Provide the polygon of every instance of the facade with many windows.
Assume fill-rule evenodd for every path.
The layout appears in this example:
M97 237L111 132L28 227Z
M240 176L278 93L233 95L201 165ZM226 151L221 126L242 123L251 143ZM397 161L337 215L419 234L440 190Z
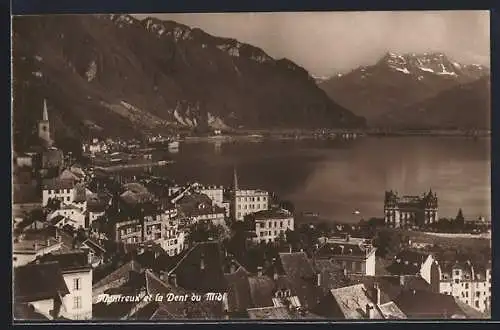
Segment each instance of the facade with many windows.
M267 191L259 190L241 190L239 189L234 191L233 202L233 216L236 221L243 221L245 217L250 214L269 209L269 194Z
M75 189L76 183L72 180L67 180L52 179L48 180L44 180L42 184L42 205L45 207L50 199L56 199L66 204L74 203L73 202L76 196Z
M491 305L491 265L485 269L476 268L470 261L465 262L458 262L452 265L444 265L439 267L440 279L439 287L440 293L450 295L460 300L466 304L482 312L490 311Z
M294 231L294 216L289 211L282 209L278 210L264 210L251 214L250 216L255 223L255 230L256 236L253 240L258 243L263 242L274 242L280 235L284 236L287 230Z

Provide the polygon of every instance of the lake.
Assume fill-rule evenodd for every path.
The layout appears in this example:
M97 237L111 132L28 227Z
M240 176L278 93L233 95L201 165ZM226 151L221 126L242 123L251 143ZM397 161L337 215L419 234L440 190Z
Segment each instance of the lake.
M321 218L344 222L356 222L362 218L383 217L384 190L394 190L401 194L419 195L432 189L439 197L439 217L454 217L461 207L466 218L475 218L483 216L489 219L491 214L490 153L490 138L476 140L460 137L399 137L389 138L363 137L350 141L279 141L220 143L203 142L197 143L183 143L177 153L170 153L167 157L176 162L167 168L160 168L156 174L166 175L181 183L187 181L198 181L202 183L231 186L233 177L233 168L237 168L240 188L260 188L275 192L283 199L293 201L297 211L318 212ZM356 209L360 214L353 214Z

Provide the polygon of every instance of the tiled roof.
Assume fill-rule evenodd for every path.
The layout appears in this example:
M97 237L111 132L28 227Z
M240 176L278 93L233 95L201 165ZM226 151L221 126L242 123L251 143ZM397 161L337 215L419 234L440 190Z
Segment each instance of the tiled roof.
M169 302L165 300L160 303L156 311L152 315L150 319L155 320L182 319L219 319L223 316L222 303L205 301L200 302L182 301L177 301ZM171 293L178 295L182 295L186 294L190 295L190 291L183 290L182 288L173 286L161 280L150 271L146 271L146 280L148 293L154 295L158 293L162 294Z
M38 257L39 262L57 262L62 271L66 271L82 269L92 269L88 262L87 252L83 251L75 250L74 251L57 253L51 253Z
M273 306L272 298L274 293L275 285L273 279L267 276L253 276L248 278L250 293L251 298L253 307L264 307Z
M61 269L58 263L54 262L50 263L30 264L16 268L14 272L14 297L16 303L22 303L35 301L54 298L60 295L63 296L69 293L69 291L62 276Z
M42 188L46 190L51 189L73 189L75 186L75 182L72 180L62 180L55 178L57 179L47 179L43 180L42 184Z
M198 244L191 249L169 273L176 273L179 286L187 290L191 290L199 292L223 292L227 287L227 283L225 279L223 270L224 258L219 242L214 241L212 242L203 242Z
M374 305L374 302L368 297L365 286L362 283L350 286L331 290L331 293L339 309L341 314L340 316L345 319L367 319L369 318L366 312L366 305ZM374 319L383 319L383 316L379 310L374 306Z
M228 304L229 308L228 312L232 313L235 312L244 312L248 308L252 306L252 302L248 274L241 266L236 271L236 272L224 275L228 284Z
M481 312L466 304L459 299L455 297L455 301L457 305L463 312L468 319L485 319L490 318L485 314Z
M304 252L297 252L293 253L279 253L279 260L284 272L287 276L293 287L293 290L300 300L303 306L307 307L307 309L312 310L319 302L319 294L320 290L316 285L317 282L316 273L312 266L312 265L307 256Z
M138 303L139 302L122 302L109 304L104 302L93 304L92 309L93 318L99 320L118 320L127 316ZM146 292L146 282L145 275L137 272L131 271L128 280L122 285L118 287L107 289L109 290L104 291L105 294L119 294L127 296L134 296L138 294L142 291Z
M401 310L406 314L408 318L415 319L437 319L450 318L458 316L467 316L465 312L458 306L453 296L426 291L414 290L404 290L394 301Z
M331 261L327 259L314 259L313 264L314 268L320 277L320 286L323 290L323 292L333 289L345 286L352 284L350 280L344 274L343 269L340 265L336 264Z
M96 271L94 271L93 282L93 290L103 287L119 279L125 278L128 280L131 271L135 271L137 272L141 270L141 265L136 262L135 260L131 260L117 268L110 268L107 272L100 274Z

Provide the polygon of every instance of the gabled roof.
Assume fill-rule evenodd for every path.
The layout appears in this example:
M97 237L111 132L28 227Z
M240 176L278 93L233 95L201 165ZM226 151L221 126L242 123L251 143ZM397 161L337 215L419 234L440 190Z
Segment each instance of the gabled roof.
M55 262L49 262L51 263L30 264L16 268L14 271L14 298L16 303L23 303L55 298L59 296L63 296L69 293L69 291L65 283L59 264Z
M454 297L450 295L446 295L427 291L415 290L404 290L394 301L397 305L409 318L416 319L437 319L463 317L468 317L466 312L461 309L456 302Z
M51 189L73 189L75 186L75 182L72 180L62 180L55 178L57 179L47 179L43 180L42 185L42 189L46 190Z
M331 290L331 294L333 297L337 306L340 311L341 315L344 319L367 319L369 318L366 312L366 306L370 305L374 307L374 315L375 319L382 319L384 318L381 312L376 307L373 301L368 297L366 289L362 283L350 286Z
M343 268L339 265L333 262L328 259L314 259L313 262L313 266L316 272L319 273L320 279L320 286L324 292L337 288L353 284L349 278L344 275Z
M202 302L178 301L169 302L165 300L159 303L157 308L150 318L152 320L185 319L219 319L223 316L222 303L218 302L212 302L202 299ZM165 295L165 293L170 293L180 295L191 294L191 292L169 284L161 280L154 274L146 269L145 276L146 274L147 292L154 295L158 293Z
M222 292L226 290L227 284L224 274L224 256L221 250L220 242L215 241L198 243L190 250L169 273L175 273L177 276L178 285L187 290L191 290L199 292Z
M57 262L59 266L63 272L67 271L80 270L88 270L92 269L88 262L87 252L78 250L68 251L70 252L62 251L64 252L51 253L38 257L39 262Z
M225 277L228 284L228 304L229 308L228 312L232 313L235 312L244 312L248 308L252 306L252 299L251 295L249 282L248 273L243 267L239 267L236 272L228 274L229 273L224 274Z
M321 290L316 286L317 280L315 271L305 252L296 252L294 253L280 253L278 259L284 273L288 278L293 287L294 291L300 300L303 306L312 311L319 302L319 294Z
M106 249L97 243L90 239L87 239L81 244L86 246L90 249L95 253L99 253L102 254L106 252Z
M273 279L267 276L253 276L248 278L251 299L253 307L264 307L273 306L273 301L272 301L275 285Z

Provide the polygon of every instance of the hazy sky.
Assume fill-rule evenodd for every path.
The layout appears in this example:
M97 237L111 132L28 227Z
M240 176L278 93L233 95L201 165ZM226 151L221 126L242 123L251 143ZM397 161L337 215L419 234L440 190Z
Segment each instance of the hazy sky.
M455 60L466 63L489 65L490 58L489 11L408 11L406 12L320 12L298 13L227 13L205 14L164 14L134 15L139 18L153 16L166 20L172 20L194 27L198 27L213 35L233 38L262 48L271 56L276 58L287 57L308 70L314 75L318 76L347 71L360 65L372 64L387 51L400 52L413 52L442 51Z

